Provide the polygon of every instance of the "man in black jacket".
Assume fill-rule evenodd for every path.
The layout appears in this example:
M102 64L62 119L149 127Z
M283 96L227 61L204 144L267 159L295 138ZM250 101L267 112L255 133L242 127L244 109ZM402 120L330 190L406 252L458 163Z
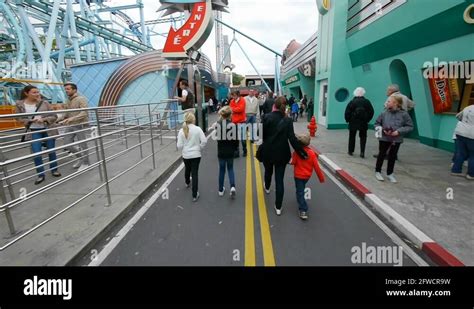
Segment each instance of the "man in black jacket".
M268 93L268 97L265 101L263 105L264 114L267 114L272 112L273 106L275 104L275 100L273 97L273 93L271 92Z
M361 150L360 155L361 159L365 157L365 151L367 138L368 124L374 116L374 110L372 105L370 101L364 97L365 93L365 89L358 87L354 92L354 98L347 106L345 112L345 119L348 124L349 122L349 139L348 154L352 156L355 148L355 140L357 132L359 130L360 144L360 148Z

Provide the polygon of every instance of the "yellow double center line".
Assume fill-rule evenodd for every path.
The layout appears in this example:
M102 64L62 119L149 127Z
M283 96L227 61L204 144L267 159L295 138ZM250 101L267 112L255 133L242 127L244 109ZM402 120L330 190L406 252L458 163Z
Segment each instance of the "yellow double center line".
M247 140L246 174L246 195L245 218L245 266L256 266L255 241L254 233L253 200L252 167L251 157L255 157L256 145L251 146L249 140ZM254 161L257 192L258 209L261 234L263 255L264 261L264 266L275 266L275 261L273 248L265 200L263 190L263 186L261 174L260 164L255 158Z

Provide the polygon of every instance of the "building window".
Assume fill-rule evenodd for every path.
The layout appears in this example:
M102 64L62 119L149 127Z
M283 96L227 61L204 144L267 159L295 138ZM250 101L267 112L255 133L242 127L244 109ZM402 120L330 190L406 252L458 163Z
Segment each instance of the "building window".
M349 93L348 89L344 88L341 88L337 90L335 94L335 97L338 102L342 102L346 101L349 97Z
M442 66L428 68L424 70L424 76L427 78L431 94L432 102L435 114L455 114L459 112L469 105L474 104L474 61L466 61L464 62L452 62Z

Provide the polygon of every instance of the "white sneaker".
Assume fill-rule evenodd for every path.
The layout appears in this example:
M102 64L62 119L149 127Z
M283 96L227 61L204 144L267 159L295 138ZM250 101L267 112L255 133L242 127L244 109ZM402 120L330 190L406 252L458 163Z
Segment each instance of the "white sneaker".
M222 197L223 196L224 196L225 191L225 187L223 187L223 191L219 191L218 194L218 195Z
M380 181L384 181L384 179L381 173L377 172L375 174L376 179Z
M72 167L75 169L79 168L82 164L82 161L80 160L78 160Z
M393 175L392 173L391 175L387 175L387 177L391 183L397 183L398 181L396 179Z
M266 194L270 194L271 190L270 192L270 189L266 189L266 186L264 182L264 189L266 193Z
M235 198L236 192L236 191L235 187L232 187L230 191L230 195L232 199Z
M81 171L87 169L89 166L89 164L81 164L78 170L79 171Z
M199 192L198 192L196 197L194 199L193 197L193 202L197 202L197 200L198 200L200 196Z
M469 180L474 180L474 177L473 177L468 174L467 173L466 178Z
M276 212L277 216L280 216L282 212L282 210L281 209L277 209L275 205L274 208Z

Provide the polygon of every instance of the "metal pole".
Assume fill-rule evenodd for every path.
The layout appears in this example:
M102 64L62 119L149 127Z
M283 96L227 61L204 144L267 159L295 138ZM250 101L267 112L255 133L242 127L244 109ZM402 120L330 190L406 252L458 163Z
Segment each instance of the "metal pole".
M201 127L204 132L207 132L206 128L204 128L204 124L202 110L203 112L203 106L202 87L201 74L197 65L193 65L193 75L197 73L196 84L196 94L197 102L198 122L198 126Z
M59 53L57 65L57 73L55 73L59 76L62 76L62 74L65 64L64 59L65 61L65 59L66 40L68 39L69 16L67 14L64 20L63 28L58 42L60 51Z
M54 35L54 31L55 31L59 13L60 9L60 2L59 0L55 0L54 2L52 11L51 16L50 23L46 38L46 42L44 50L44 56L43 60L46 64L50 61L50 57ZM73 21L69 21L70 23Z
M266 86L267 90L271 92L271 90L270 88L254 65L249 57L245 51L237 40L234 41L238 44L238 45L246 57L247 59L254 69L264 84Z
M159 128L160 141L160 145L163 145L163 139L162 126L163 124L161 119L161 115L159 112L157 115L157 121Z
M153 130L152 121L151 108L149 103L148 105L148 109L149 117L150 125L149 123L150 129L150 133L151 141L150 139L152 151L153 163L153 169L156 169L155 154L154 143Z
M223 65L225 60L231 49L233 42L234 44L235 38L236 37L234 37L230 44L229 45L228 49L225 52L224 57L220 63L218 67L218 72L221 71L223 71L222 66ZM233 35L235 36L235 34Z
M281 57L283 56L279 53L266 46L259 42L247 35L241 32L235 28L227 24L221 20L217 19L215 19L215 21L229 28L243 36L250 40L266 49L279 56Z
M142 145L141 132L140 119L137 118L136 108L135 110L135 117L137 122L138 128L138 136L140 147L139 145L140 149L140 155L143 160L143 152Z
M139 7L140 15L140 21L142 36L142 40L144 44L147 44L147 30L145 26L144 7L142 0L137 0L138 5L139 3L140 9Z
M101 154L102 160L102 164L105 181L106 186L105 184L107 194L108 204L105 206L109 206L112 204L110 191L109 182L106 164L106 159L103 141L103 138L100 125L99 112L98 108L97 110L96 108L95 112L97 127L98 136L100 145Z
M280 62L278 61L278 57L276 57L276 71L275 80L277 84L277 87L279 95L282 95L281 88L281 79L280 66Z
M9 177L6 181L10 196L13 201L15 199L15 195ZM2 169L4 176L7 177L9 176L7 166L3 166ZM0 148L0 161L4 162L6 159L4 155L2 150ZM3 191L3 188L2 189Z
M5 210L5 214L8 225L9 226L10 234L13 235L15 234L15 229L12 217L10 211L8 207L6 207ZM0 179L0 187L1 185L0 191L0 195L2 202L2 204L6 204L7 203L7 199L3 188L3 181L4 180Z
M95 36L97 34L94 34L95 52L96 54L96 61L98 60L102 60L100 46L99 41L97 36Z
M72 2L72 0L67 0L67 11L69 18L69 24L71 32L71 36L73 44L76 63L80 63L81 61L79 46L78 40L79 38L76 27L75 20L74 12Z
M126 123L125 114L122 115L123 119L123 126L125 130L124 132L125 142L126 149L128 149L128 137L127 137L128 135L126 127Z
M172 113L176 115L175 116L174 118L176 119L174 128L176 145L176 150L178 150L177 142L178 136L178 129L177 131L178 125L178 112L177 110ZM169 124L171 124L171 121L169 121Z
M83 18L89 20L89 14L86 10L86 5L85 0L80 0L81 16ZM86 48L87 62L91 62L92 61L91 52L91 47L90 45L86 45ZM85 36L86 39L90 40L91 38L91 34L89 33L88 32Z
M94 140L95 145L95 149L97 158L97 162L99 162L101 161L97 139ZM98 166L100 178L101 183L102 182L104 181L103 179L103 175L102 170L100 164Z

